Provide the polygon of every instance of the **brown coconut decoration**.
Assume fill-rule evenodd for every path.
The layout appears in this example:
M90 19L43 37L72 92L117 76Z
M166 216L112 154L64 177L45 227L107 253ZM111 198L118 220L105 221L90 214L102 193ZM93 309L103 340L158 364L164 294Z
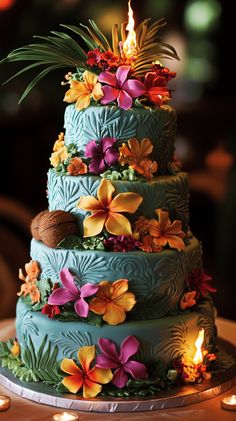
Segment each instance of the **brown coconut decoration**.
M39 241L41 240L41 238L39 234L39 227L41 219L43 216L49 213L49 211L47 209L42 211L38 214L36 216L32 221L31 226L31 233L33 237L34 238Z
M54 211L44 211L37 215L35 219L33 220L31 228L32 234L35 238L41 241L49 247L54 248L66 237L76 235L80 234L79 233L78 225L75 218L71 213L65 211L59 210ZM37 238L34 236L33 232L36 232ZM35 226L38 226L38 230L35 230ZM32 232L32 225L34 229Z

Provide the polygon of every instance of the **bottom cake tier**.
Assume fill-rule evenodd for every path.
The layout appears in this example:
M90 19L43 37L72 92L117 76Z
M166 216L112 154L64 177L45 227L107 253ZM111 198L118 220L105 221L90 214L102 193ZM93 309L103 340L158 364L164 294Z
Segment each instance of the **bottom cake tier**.
M204 328L204 339L203 348L211 352L213 346L216 338L215 325L214 321L215 317L215 310L210 300L205 300L200 303L191 311L186 311L181 314L173 316L167 316L160 319L139 321L128 321L116 326L105 324L99 327L84 322L76 321L68 321L64 322L59 320L49 318L40 312L34 312L29 309L22 299L19 299L17 306L16 325L17 339L19 343L21 351L21 356L30 351L34 353L35 367L38 367L37 357L42 359L43 349L54 354L54 361L60 361L64 358L77 358L78 349L85 346L97 345L100 338L105 338L115 343L118 348L125 339L130 336L135 336L138 340L140 344L139 350L136 358L144 363L162 360L161 361L166 365L180 356L185 355L193 356L196 350L195 343L201 328Z

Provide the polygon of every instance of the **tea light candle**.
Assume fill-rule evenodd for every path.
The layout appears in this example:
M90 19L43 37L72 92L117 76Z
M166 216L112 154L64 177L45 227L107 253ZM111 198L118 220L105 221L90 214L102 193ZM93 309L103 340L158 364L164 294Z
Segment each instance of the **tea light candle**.
M10 407L11 400L10 397L2 395L0 395L0 412L3 411L8 410Z
M229 396L224 396L226 397L222 399L221 403L221 407L228 410L236 411L236 395L227 395Z
M69 421L78 420L79 418L76 413L70 412L64 412L56 414L53 416L53 420L56 421Z

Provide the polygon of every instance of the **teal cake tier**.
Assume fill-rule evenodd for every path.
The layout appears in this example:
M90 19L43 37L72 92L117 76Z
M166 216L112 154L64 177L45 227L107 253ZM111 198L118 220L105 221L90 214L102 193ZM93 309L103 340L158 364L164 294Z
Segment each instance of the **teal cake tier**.
M156 217L155 209L160 208L167 208L175 213L177 219L182 219L187 227L189 223L189 188L187 174L182 172L176 175L168 176L160 176L156 179L150 182L132 181L111 181L117 193L126 192L135 192L143 197L143 201L134 215L129 214L128 218L132 221L142 215L149 219ZM91 195L96 197L98 188L102 178L98 176L70 176L57 174L52 168L48 173L48 194L49 210L63 210L73 213L77 218L82 235L83 231L83 221L86 215L91 214L76 207L80 197Z
M65 358L76 358L79 347L91 345L97 345L99 338L107 338L114 342L119 346L124 339L130 335L135 335L141 344L138 357L139 360L144 362L155 361L160 359L165 363L167 363L183 354L194 355L196 350L195 344L200 328L204 328L205 332L204 346L210 353L214 338L214 309L210 301L205 301L200 304L192 311L186 311L176 316L168 316L162 319L142 321L129 321L115 327L107 324L97 327L84 322L70 321L63 322L55 319L51 319L39 312L30 311L21 298L17 305L16 324L17 338L20 344L22 355L27 345L33 346L36 356L46 335L45 350L50 345L51 352L57 346L57 360L59 361Z
M85 149L86 144L93 140L99 140L105 137L113 137L121 141L126 141L132 138L136 138L140 140L144 138L150 138L154 146L153 152L151 157L159 163L159 174L166 173L168 163L172 160L174 149L174 138L176 131L176 112L171 106L165 106L156 109L132 108L127 111L115 106L91 106L82 111L77 111L74 104L73 104L66 107L65 116L65 144L74 143L82 154Z
M159 253L146 253L141 251L121 252L115 252L83 250L84 251L75 250L57 249L49 248L44 244L33 239L31 245L31 258L39 263L41 270L41 279L45 279L50 278L53 282L60 281L59 274L63 268L68 268L77 275L82 285L88 282L96 284L103 280L114 281L125 278L129 280L129 290L134 293L137 301L133 311L129 313L129 318L142 320L160 318L168 314L177 314L179 311L178 304L186 287L186 280L191 271L202 266L202 256L201 247L197 239L193 237L184 251L179 252L175 250L164 250Z

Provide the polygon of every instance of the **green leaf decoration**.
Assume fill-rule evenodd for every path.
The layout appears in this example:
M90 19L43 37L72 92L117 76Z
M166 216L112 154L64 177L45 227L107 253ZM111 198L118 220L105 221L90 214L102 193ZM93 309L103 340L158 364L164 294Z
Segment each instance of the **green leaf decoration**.
M55 318L60 321L62 322L73 321L88 323L97 327L101 327L102 323L102 316L100 315L96 315L95 313L91 312L90 311L87 318L82 318L77 315L73 309L70 310L65 310L60 313L61 314L55 317Z
M3 358L8 356L9 354L9 349L6 342L2 342L1 340L0 345L0 358Z
M81 250L82 248L82 241L80 237L76 236L69 236L60 241L60 242L57 246L57 248L62 249L69 249L67 250L73 249L77 249Z
M104 250L105 248L103 244L103 237L95 236L96 237L91 237L83 241L82 245L85 250Z
M31 82L21 96L19 103L25 98L39 81L50 72L57 69L64 68L70 69L75 68L77 72L81 72L92 69L87 63L87 54L76 39L64 32L56 31L51 31L51 35L47 36L34 36L42 42L31 44L16 49L9 53L7 57L1 60L0 64L12 62L21 62L28 61L33 63L26 66L8 79L5 83L20 75L27 71L41 66L43 69ZM179 59L175 49L170 45L163 42L158 35L161 28L166 25L165 19L161 19L151 24L150 19L146 19L136 28L137 44L137 55L134 67L134 76L139 77L143 77L150 69L153 62L162 58L170 58ZM89 20L89 26L80 24L80 27L72 25L60 25L65 29L76 35L85 43L86 47L90 50L97 48L104 52L110 50L120 57L118 26L114 25L112 29L111 40L111 44L93 20ZM121 39L123 43L127 39L126 22L121 25ZM93 71L97 72L100 70L94 68Z
M57 345L52 348L51 342L47 340L48 338L46 334L39 348L38 352L35 351L33 343L31 338L29 335L28 344L27 344L25 339L24 349L22 353L22 361L25 367L29 369L34 375L36 379L35 381L42 381L48 384L55 384L62 380L62 376L59 374L57 361L58 349Z

